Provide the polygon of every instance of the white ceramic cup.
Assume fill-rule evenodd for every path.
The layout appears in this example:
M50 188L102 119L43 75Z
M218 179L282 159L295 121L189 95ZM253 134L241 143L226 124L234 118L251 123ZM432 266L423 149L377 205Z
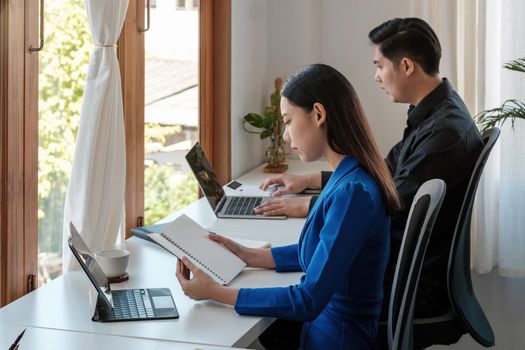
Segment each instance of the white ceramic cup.
M96 252L94 256L96 260L108 278L117 277L123 275L126 271L129 260L129 251L122 249L110 249L106 250L101 250Z

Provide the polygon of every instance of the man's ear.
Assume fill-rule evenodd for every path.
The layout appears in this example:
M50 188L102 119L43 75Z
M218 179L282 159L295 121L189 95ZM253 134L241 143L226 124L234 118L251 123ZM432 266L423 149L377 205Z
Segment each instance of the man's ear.
M326 122L326 111L324 107L321 103L316 102L313 106L313 112L315 117L315 121L317 124L317 126L323 126Z
M407 57L403 57L400 61L399 65L399 69L407 76L408 76L412 75L415 71L416 66L415 68L416 63L411 59Z

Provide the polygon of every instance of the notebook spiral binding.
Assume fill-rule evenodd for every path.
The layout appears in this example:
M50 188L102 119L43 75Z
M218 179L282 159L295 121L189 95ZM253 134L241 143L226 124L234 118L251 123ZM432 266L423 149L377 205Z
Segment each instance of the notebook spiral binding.
M226 283L226 281L221 277L217 274L200 260L194 256L186 250L181 246L179 245L165 234L161 233L160 235L168 241L178 248L183 252L189 257L196 261L204 268L209 272L215 276L224 283Z

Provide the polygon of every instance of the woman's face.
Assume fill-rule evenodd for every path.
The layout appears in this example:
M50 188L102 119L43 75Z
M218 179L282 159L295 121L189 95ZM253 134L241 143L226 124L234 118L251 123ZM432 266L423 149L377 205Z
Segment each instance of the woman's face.
M326 115L323 106L316 102L311 112L307 112L303 108L296 106L289 101L286 97L282 97L280 105L282 115L285 126L284 138L286 142L289 142L293 151L298 154L303 161L308 162L318 160L322 156L327 145L326 138L326 130L325 126L326 120Z

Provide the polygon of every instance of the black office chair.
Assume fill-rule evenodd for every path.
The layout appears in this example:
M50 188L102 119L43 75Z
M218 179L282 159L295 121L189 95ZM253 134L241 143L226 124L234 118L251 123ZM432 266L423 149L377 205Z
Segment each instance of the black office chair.
M486 347L494 346L495 342L494 334L489 322L477 300L473 290L470 271L470 240L471 218L473 205L476 192L483 170L491 151L500 134L499 128L492 128L483 133L482 138L485 145L475 165L466 193L459 217L452 243L451 251L449 258L447 279L449 294L454 311L459 320L465 329L478 343Z
M387 329L388 333L388 344L390 350L405 350L413 348L413 327L412 323L414 311L414 305L419 278L426 250L433 226L443 200L446 186L443 180L433 179L422 184L414 197L410 210L396 266L389 305Z
M473 204L478 184L489 155L500 134L500 130L496 127L485 131L482 135L484 146L475 164L465 195L456 226L450 250L447 272L447 288L452 307L446 314L436 317L414 320L414 325L418 332L422 331L426 334L435 334L437 338L427 339L428 343L423 346L429 346L435 344L450 344L458 341L461 335L451 339L447 337L447 331L463 327L463 333L468 332L478 343L486 347L494 346L495 340L493 331L473 291L470 270L470 227Z

